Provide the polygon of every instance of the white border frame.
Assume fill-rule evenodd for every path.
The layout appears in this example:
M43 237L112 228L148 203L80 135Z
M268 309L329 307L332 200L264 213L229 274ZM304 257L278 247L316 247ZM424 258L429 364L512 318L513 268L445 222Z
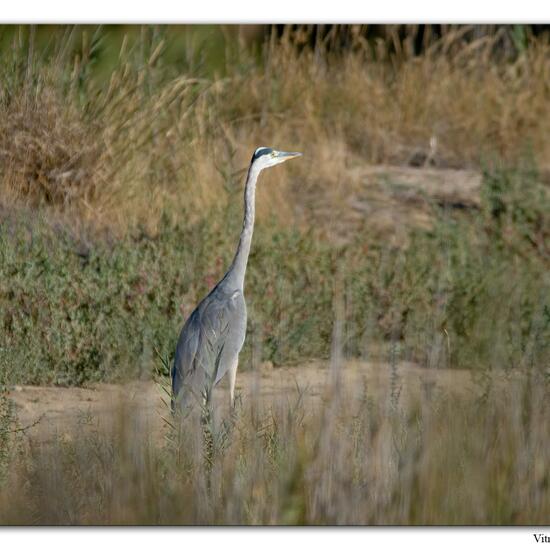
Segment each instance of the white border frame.
M78 2L74 0L22 0L18 2L4 1L0 15L0 22L9 23L180 23L337 23L363 22L368 23L434 23L443 22L466 23L519 23L550 22L550 2L543 0L526 0L511 2L485 2L477 0L462 0L458 2L444 2L440 0L394 0L383 2L352 0L339 0L330 2L286 0L257 1L243 0L210 0L198 2L190 0L157 0L150 2L135 0L95 0L91 2Z

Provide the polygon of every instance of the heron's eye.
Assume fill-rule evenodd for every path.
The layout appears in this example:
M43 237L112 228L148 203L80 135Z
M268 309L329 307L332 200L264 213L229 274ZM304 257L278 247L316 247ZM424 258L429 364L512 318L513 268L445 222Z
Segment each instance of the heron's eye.
M274 152L272 152L270 156L273 158L276 157L276 153Z

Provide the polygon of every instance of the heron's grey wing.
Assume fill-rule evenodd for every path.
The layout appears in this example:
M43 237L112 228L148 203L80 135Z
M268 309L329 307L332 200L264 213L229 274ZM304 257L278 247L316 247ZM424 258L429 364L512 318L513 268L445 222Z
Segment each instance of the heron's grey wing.
M246 328L246 312L243 295L239 290L229 293L217 286L199 305L192 314L182 329L176 350L176 354L172 374L174 395L178 395L183 385L187 384L197 390L203 389L194 386L201 386L209 380L209 386L219 382L229 367L230 360L240 351Z
M208 374L214 384L221 380L229 368L231 361L240 351L244 337L243 324L246 331L246 312L244 304L244 299L240 291L235 291L228 293L219 288L210 294L201 313L201 326L203 330L201 334L202 339L199 345L199 352L203 349L207 356L201 359L206 366Z
M195 360L200 340L200 322L198 309L195 309L187 321L181 331L176 350L176 352L172 369L172 385L174 396L178 395L185 380L190 378L195 370Z

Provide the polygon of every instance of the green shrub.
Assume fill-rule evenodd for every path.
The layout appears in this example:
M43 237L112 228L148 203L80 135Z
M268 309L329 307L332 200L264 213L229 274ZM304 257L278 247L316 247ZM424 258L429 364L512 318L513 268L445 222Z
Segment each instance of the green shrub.
M483 188L484 200L479 211L455 214L439 210L432 229L413 231L406 249L392 248L373 240L367 228L341 249L307 232L282 228L274 222L257 225L246 280L246 294L249 307L249 334L243 351L242 368L247 368L251 361L271 360L276 365L330 356L336 301L344 301L343 350L349 356L363 355L375 349L395 353L430 367L507 368L548 364L550 294L544 240L549 208L537 175L517 170L487 174ZM153 369L155 347L165 356L172 356L179 329L187 316L230 264L238 236L240 217L218 211L198 223L183 228L166 221L156 237L139 234L114 241L97 237L76 238L65 228L52 229L44 220L25 224L20 218L0 227L0 278L1 366L13 382L71 384L149 375Z

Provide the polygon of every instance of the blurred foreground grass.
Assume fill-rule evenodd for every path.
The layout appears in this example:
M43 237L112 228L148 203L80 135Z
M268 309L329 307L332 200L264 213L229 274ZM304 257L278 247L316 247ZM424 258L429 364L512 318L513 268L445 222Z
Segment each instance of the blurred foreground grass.
M131 395L109 411L110 425L98 427L97 419L83 409L77 432L56 431L48 442L13 436L10 452L11 465L0 488L0 524L62 524L291 525L295 524L380 525L546 525L550 511L549 450L547 428L550 418L547 381L536 371L504 378L481 376L469 392L455 384L445 390L426 382L415 395L395 371L390 388L358 380L349 384L344 366L333 362L341 383L326 385L315 408L306 386L282 393L267 393L262 397L248 391L234 414L214 423L211 442L206 446L202 430L188 419L180 433L150 420Z

